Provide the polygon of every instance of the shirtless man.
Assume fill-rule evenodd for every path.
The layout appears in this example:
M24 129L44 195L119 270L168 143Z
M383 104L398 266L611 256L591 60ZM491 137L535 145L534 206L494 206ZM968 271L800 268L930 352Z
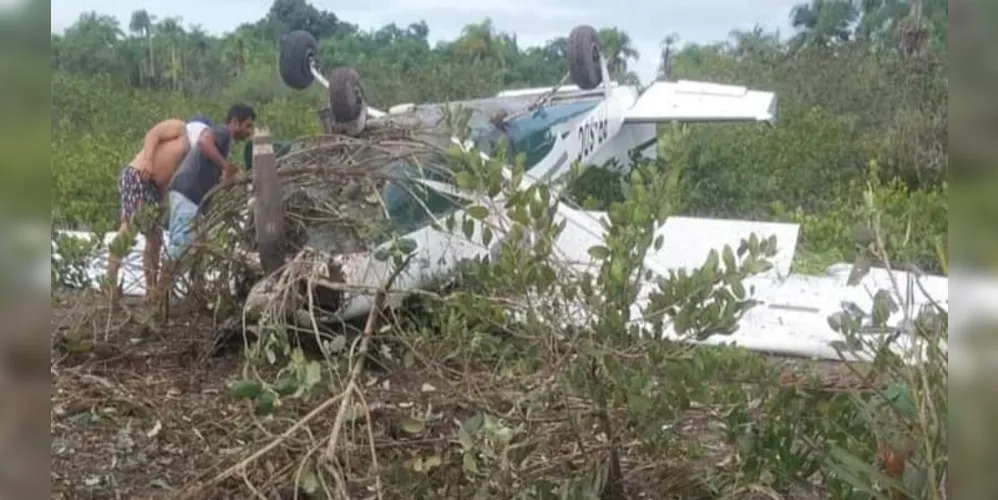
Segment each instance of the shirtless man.
M121 210L119 234L129 229L130 225L135 224L134 216L146 205L157 205L160 214L165 205L165 193L176 169L190 149L188 124L179 119L167 119L153 126L145 135L142 150L120 172L118 181L121 203ZM143 256L143 269L148 299L154 297L159 269L160 254L163 242L158 216L149 227L139 227L146 241ZM107 274L108 290L114 298L119 292L118 276L121 263L118 257L110 255Z

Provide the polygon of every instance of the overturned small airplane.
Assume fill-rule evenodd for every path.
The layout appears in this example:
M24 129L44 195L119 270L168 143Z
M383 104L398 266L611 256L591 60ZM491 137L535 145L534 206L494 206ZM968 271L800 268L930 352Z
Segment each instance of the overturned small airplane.
M758 122L774 125L778 113L777 98L772 92L754 91L743 87L690 81L656 82L644 89L611 81L597 32L592 26L578 26L569 33L569 74L565 77L575 85L505 91L491 97L447 103L395 105L386 112L370 108L365 101L360 76L352 67L333 68L326 79L318 65L317 41L307 31L290 32L282 36L279 63L281 79L290 87L303 90L316 81L329 91L329 108L322 115L326 131L354 135L388 120L438 128L448 111L460 109L469 112L470 139L453 142L488 157L503 138L513 154L525 155L525 184L558 181L577 163L584 166L610 164L629 170L637 157L655 158L658 133L655 124L666 122ZM458 233L434 228L433 222L455 214L461 218L463 210L475 203L478 196L416 169L403 169L408 183L421 185L423 194L390 181L382 193L390 220L397 221L403 237L416 243L412 266L395 279L394 290L419 289L455 267L461 261L495 252L498 240L490 250ZM270 190L277 176L261 170L261 160L252 159L256 194L254 213L260 254L265 273L270 273L283 263L280 238L281 194ZM370 251L340 258L344 282L378 289L390 272L391 263L374 260ZM345 300L338 313L347 319L365 314L371 306L371 294L354 294Z
M316 82L329 90L329 107L319 112L327 133L357 136L391 121L437 127L454 108L468 111L469 139L446 138L453 144L489 159L502 140L511 152L525 157L524 184L557 182L575 166L612 164L627 170L640 158L656 157L657 124L667 122L752 122L775 125L779 104L775 93L713 83L685 81L657 81L644 88L611 82L597 32L591 26L578 26L569 35L569 75L556 87L503 91L493 96L452 103L400 104L384 112L367 106L358 72L349 67L335 68L324 76L318 63L317 41L306 31L291 32L282 37L279 61L281 79L291 88L304 89ZM646 256L646 267L660 277L675 269L700 267L710 249L733 246L754 233L763 239L775 235L779 249L770 272L751 279L759 305L749 311L733 335L708 339L708 343L733 343L756 351L856 362L873 357L867 349L844 352L838 345L845 339L828 324L827 318L847 304L869 311L874 291L894 289L895 301L913 309L929 302L948 306L947 278L897 273L892 277L876 269L857 286L848 286L843 264L830 268L827 276L798 276L789 274L800 227L794 224L670 217L658 231L666 244ZM481 201L479 195L405 164L392 166L399 175L381 188L385 216L399 236L412 242L409 266L395 277L391 287L394 291L419 290L433 285L464 261L494 254L501 243L501 235L489 246L483 245L479 223L472 238L436 222L448 217L463 218L467 209ZM267 276L284 267L289 259L283 228L285 198L271 137L265 132L254 138L247 161L252 164L253 196L251 215L255 228L255 249L248 258ZM374 291L383 287L393 274L392 262L374 257L389 241L375 241L365 250L336 253L324 248L318 237L305 244L336 263L336 282L350 285L354 291L339 291L331 315L347 321L367 314L374 304ZM580 210L559 204L557 218L567 224L556 243L560 259L574 268L596 265L587 250L603 240L602 212ZM125 293L143 293L141 277L124 277ZM914 335L902 335L896 348L905 353L913 347ZM500 207L485 220L494 221L502 216ZM900 325L902 311L893 313L890 321ZM96 261L91 272L97 277L103 271ZM639 303L632 318L642 322ZM126 259L138 261L138 252Z

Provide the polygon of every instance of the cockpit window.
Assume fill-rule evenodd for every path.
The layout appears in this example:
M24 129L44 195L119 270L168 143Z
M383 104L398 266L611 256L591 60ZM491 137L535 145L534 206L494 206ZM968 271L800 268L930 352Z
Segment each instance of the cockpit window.
M502 130L493 123L494 114L505 108L514 108L516 104L486 101L473 109L469 120L470 138L479 150L488 155L492 155L504 137L508 137L512 154L525 153L528 170L544 158L555 142L554 131L558 125L592 109L599 103L599 99L559 104L544 108L536 112L522 114L506 121ZM464 206L467 202L432 189L414 179L423 179L448 182L444 175L431 169L422 169L402 163L392 167L397 177L411 179L415 181L391 181L383 188L382 197L385 201L391 225L396 234L406 234L427 225L434 219L442 219Z
M393 230L398 234L406 234L428 224L433 220L445 217L463 205L461 200L441 193L416 180L419 179L434 180L446 182L445 175L405 164L398 164L394 169L398 178L409 178L413 181L390 180L383 189L382 194Z

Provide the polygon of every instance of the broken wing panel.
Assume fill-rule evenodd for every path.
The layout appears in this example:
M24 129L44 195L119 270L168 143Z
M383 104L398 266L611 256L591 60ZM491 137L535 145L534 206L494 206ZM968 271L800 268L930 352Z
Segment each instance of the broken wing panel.
M673 121L694 122L700 121L711 122L755 121L774 124L778 114L778 101L775 93L752 90L739 86L681 80L677 82L656 82L647 88L625 115L625 122L632 123L665 122Z
M657 251L649 251L646 261L664 269L671 270L685 269L691 271L702 266L711 250L722 252L725 245L730 245L733 250L737 250L742 239L748 239L754 232L760 240L775 236L777 243L777 254L769 260L773 263L773 268L770 272L782 277L789 275L795 252L799 233L799 224L750 221L746 220L697 218L691 217L673 216L668 218L663 226L656 232L656 236L663 236L663 246Z
M799 233L799 224L672 216L655 232L656 237L663 237L663 245L656 251L650 249L645 258L645 264L649 269L663 277L667 277L669 272L684 269L689 272L702 266L711 250L722 251L725 245L730 245L736 251L742 239L748 239L754 232L761 240L775 235L777 242L777 254L770 260L774 267L762 277L784 277L790 274ZM606 219L606 212L576 210L563 206L558 209L558 220L567 219L568 223L556 242L557 254L562 261L586 267L599 264L588 253L590 246L602 244L604 231L599 219Z

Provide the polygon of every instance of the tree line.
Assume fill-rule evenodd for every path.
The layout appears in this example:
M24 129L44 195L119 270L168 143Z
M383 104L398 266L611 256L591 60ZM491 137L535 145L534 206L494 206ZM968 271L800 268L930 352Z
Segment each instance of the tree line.
M264 93L274 87L273 68L278 36L290 30L307 29L320 40L325 67L345 65L364 68L364 76L451 72L471 70L484 75L498 87L550 85L560 80L566 70L566 37L555 37L542 46L522 47L515 34L498 31L489 19L466 26L458 38L433 45L429 42L430 27L423 21L405 26L393 24L366 31L326 10L319 10L305 0L275 0L267 14L257 22L245 23L223 36L213 36L197 25L185 26L179 17L159 19L143 9L134 11L126 25L112 16L87 11L62 34L52 34L52 70L81 75L106 75L132 86L205 95L260 84ZM945 55L948 25L947 5L940 0L813 0L793 8L788 14L797 33L783 42L760 30L731 33L731 40L722 44L733 58L775 50L784 55L807 48L834 47L859 43L872 48L914 54L928 50ZM637 82L629 66L640 56L626 31L608 26L599 31L615 79ZM671 56L695 60L700 50L720 47L691 45ZM486 89L454 88L446 98L453 98ZM663 49L672 49L679 37L663 32ZM660 54L643 55L658 58Z

